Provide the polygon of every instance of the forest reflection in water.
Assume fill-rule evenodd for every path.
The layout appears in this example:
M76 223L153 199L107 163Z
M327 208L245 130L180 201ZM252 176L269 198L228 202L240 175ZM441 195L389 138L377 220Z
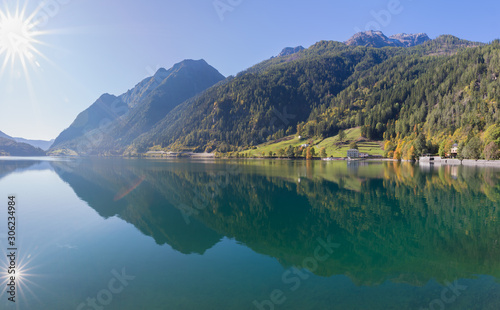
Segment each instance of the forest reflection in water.
M449 279L470 278L480 274L500 278L499 246L500 170L458 166L425 167L407 163L389 162L332 163L293 161L177 161L113 160L91 159L74 164L66 162L53 162L52 165L60 177L72 187L76 194L105 218L116 216L134 225L144 234L153 237L157 244L168 244L181 253L204 253L224 237L233 238L256 252L276 258L285 268L299 265L315 251L316 239L330 237L341 246L341 251L313 271L319 276L347 275L356 285L378 285L388 280L420 286L433 279L442 284Z

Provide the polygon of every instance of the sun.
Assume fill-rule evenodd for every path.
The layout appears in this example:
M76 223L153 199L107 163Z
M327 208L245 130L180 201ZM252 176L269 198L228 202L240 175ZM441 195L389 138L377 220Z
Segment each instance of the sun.
M36 26L32 21L35 15L35 14L27 16L24 8L20 11L18 6L13 13L7 7L4 10L0 9L0 58L4 57L2 71L8 63L9 64L13 65L18 62L26 69L27 63L33 64L37 64L35 60L35 54L40 54L36 47L37 44L42 43L36 39L40 32L36 30Z

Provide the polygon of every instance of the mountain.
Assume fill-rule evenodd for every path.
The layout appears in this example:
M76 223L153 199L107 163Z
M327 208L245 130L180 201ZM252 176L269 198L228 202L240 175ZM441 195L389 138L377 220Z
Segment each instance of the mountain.
M155 74L154 76L145 79L139 83L132 89L121 95L120 99L127 104L131 108L135 107L141 100L141 99L145 97L153 91L168 77L169 73L166 69L160 68Z
M365 32L361 32L356 34L347 41L345 43L346 45L351 46L358 46L373 47L378 48L390 46L391 47L410 47L422 44L430 40L430 39L427 35L423 33L415 34L407 34L403 33L395 35L388 37L384 35L381 31L367 31Z
M365 125L363 133L371 138L383 138L383 132L389 129L388 122L397 120L403 115L406 96L394 91L396 89L406 92L416 89L417 80L424 84L422 77L435 75L434 67L462 59L464 69L477 67L473 57L467 60L468 52L486 53L478 43L461 40L452 36L442 36L412 47L401 46L380 48L354 46L332 41L320 41L309 48L292 55L267 60L241 73L223 85L211 88L200 96L178 106L151 130L133 141L131 152L144 152L156 145L170 150L209 151L229 152L245 150L267 141L271 141L300 132L303 137L328 137L336 135L339 130ZM450 81L440 79L433 85L426 85L429 89L449 87ZM470 83L476 78L472 73L462 78ZM392 40L379 33L370 33L387 41ZM400 40L409 40L409 35L397 35ZM427 89L418 87L421 97ZM425 37L416 34L415 42ZM460 71L446 67L458 75ZM383 91L384 97L380 97L378 90ZM358 37L367 35L363 32Z
M294 48L290 47L287 47L282 50L278 56L279 57L287 56L292 55L301 51L305 49L305 48L301 46L298 46Z
M389 37L380 32L357 33L349 42L321 41L306 49L285 49L282 56L266 60L232 77L225 79L204 61L185 61L168 70L161 70L154 76L139 83L136 88L119 97L112 98L122 103L130 110L103 129L88 126L86 133L56 143L51 149L76 150L80 144L92 146L76 153L115 155L143 153L151 150L209 152L241 152L265 143L296 135L315 140L335 136L341 130L360 126L363 137L373 140L385 140L387 157L410 159L425 153L445 153L449 144L460 143L460 154L472 154L476 157L497 157L500 141L500 87L498 83L500 46L498 40L485 44L460 39L450 35L443 35L430 41L425 34L400 34Z
M432 40L424 33L414 34L410 34L403 33L390 36L389 39L394 40L398 42L404 47L410 47L422 44L430 40Z
M19 143L25 143L30 145L36 148L39 148L45 151L47 151L53 143L55 141L53 140L48 141L44 140L32 140L21 138L12 137L0 131L0 137L1 137L13 140Z
M77 153L87 153L102 141L102 137L103 131L107 130L112 122L129 112L129 107L119 98L113 95L108 94L104 94L94 103L90 107L79 114L73 123L56 138L54 143L49 151L53 154L62 154L71 155ZM53 150L62 150L65 150L56 152ZM68 146L69 151L64 148Z
M13 140L4 137L0 137L0 156L45 156L45 152L40 148L36 148L28 144L24 143L19 143Z
M203 60L185 60L175 65L169 70L161 69L153 76L143 80L132 89L118 97L109 94L105 94L86 110L79 115L70 127L61 133L50 150L52 154L105 154L122 153L132 140L150 129L175 107L186 100L202 92L225 78L220 73Z
M168 114L173 109L180 104L190 98L202 92L208 88L224 79L224 77L215 69L209 65L203 60L186 60L175 65L169 71L156 73L166 77L151 93L147 95L137 107L131 110L130 114L122 121L116 124L110 131L110 137L114 137L115 146L111 149L125 147L140 135L148 131Z

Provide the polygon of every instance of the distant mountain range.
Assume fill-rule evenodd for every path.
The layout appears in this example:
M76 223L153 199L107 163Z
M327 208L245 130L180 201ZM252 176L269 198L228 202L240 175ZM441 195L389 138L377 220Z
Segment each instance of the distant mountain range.
M52 144L53 144L54 140L47 141L45 140L33 140L21 138L12 137L0 131L0 137L13 140L19 143L25 143L30 145L36 148L39 148L45 151L49 149Z
M31 145L24 143L20 143L8 138L0 137L0 156L45 156L45 151L39 148L36 148Z
M394 156L405 157L436 148L452 135L455 142L462 142L500 122L500 88L498 84L500 47L497 41L487 44L463 40L447 34L432 40L425 34L399 34L388 37L381 32L370 31L357 34L345 42L321 41L306 49L302 47L286 48L276 57L266 60L238 74L225 79L219 72L204 61L185 60L168 70L160 69L155 75L140 82L132 89L118 97L106 94L78 116L74 123L58 137L49 151L50 154L77 154L126 155L146 152L150 150L179 150L199 152L218 152L241 151L265 142L296 134L306 137L329 137L337 134L340 129L362 127L362 134L369 139L383 139L393 144Z
M14 138L0 131L0 156L45 156L45 151L49 149L53 142L53 141L34 140L30 140L21 138Z

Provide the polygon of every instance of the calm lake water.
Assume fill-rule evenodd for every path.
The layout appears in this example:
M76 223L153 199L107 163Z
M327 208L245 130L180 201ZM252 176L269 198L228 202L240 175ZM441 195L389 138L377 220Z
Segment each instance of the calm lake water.
M208 161L99 159L42 161L43 160L0 160L0 236L2 257L0 263L2 281L0 309L147 309L496 309L500 307L500 171L493 168L459 167L427 167L395 162L365 163L284 161ZM17 203L18 286L16 305L7 300L7 204L9 195L15 195Z

